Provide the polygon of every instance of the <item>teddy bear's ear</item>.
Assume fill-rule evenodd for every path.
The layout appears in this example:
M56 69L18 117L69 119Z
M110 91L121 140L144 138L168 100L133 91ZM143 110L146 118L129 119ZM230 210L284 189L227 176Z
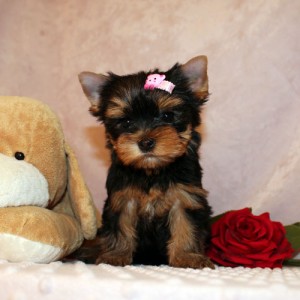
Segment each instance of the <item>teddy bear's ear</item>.
M83 91L90 102L91 104L90 110L93 115L97 115L99 111L100 103L101 100L100 95L103 87L106 82L108 77L102 74L98 74L91 72L83 72L78 75Z
M190 87L192 90L200 99L205 100L209 94L208 89L207 63L207 57L205 56L198 56L193 58L183 65L182 64L181 68L185 76L187 77L189 81Z
M89 240L94 238L96 234L97 229L100 225L101 220L99 220L95 206L90 193L87 187L80 171L78 163L74 153L69 145L65 142L65 149L67 157L68 165L68 190L72 207L76 217L80 223L83 233L84 237Z

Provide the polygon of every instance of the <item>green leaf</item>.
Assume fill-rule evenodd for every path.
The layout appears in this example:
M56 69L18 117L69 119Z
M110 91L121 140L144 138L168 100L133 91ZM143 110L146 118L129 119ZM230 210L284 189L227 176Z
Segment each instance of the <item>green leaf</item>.
M286 233L286 237L291 244L292 247L295 251L295 255L300 252L300 222L298 222L293 224L285 226ZM284 262L285 265L296 266L300 266L300 259L294 259L292 258L285 261Z
M211 217L210 220L210 225L211 225L217 221L224 216L227 212Z
M300 222L298 222L293 224L285 226L286 234L286 236L288 240L291 244L294 250L299 251L300 249Z
M283 263L284 265L289 266L300 266L300 259L287 259L289 260L285 260Z

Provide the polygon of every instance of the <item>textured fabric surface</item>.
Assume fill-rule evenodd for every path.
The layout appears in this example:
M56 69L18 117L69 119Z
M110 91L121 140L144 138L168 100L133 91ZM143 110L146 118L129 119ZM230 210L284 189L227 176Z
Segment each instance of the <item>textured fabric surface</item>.
M158 267L142 266L115 267L107 265L86 265L80 262L72 264L63 264L57 261L48 265L29 263L10 264L1 260L0 268L1 299L28 299L32 300L37 299L117 299L132 300L175 299L173 300L186 299L192 300L199 299L207 299L224 300L235 299L294 300L300 297L300 268L268 269L226 268L220 267L215 270L208 269L200 270L171 268L166 266Z
M119 75L156 67L166 69L178 61L183 63L192 57L201 54L208 55L211 96L203 114L203 141L201 156L204 173L204 186L210 193L208 198L216 213L248 206L253 207L253 213L270 212L272 219L281 221L286 224L300 220L300 183L300 98L300 55L300 2L280 0L269 1L257 0L250 1L228 0L197 1L165 0L152 3L137 0L87 1L74 0L54 1L23 0L21 6L18 0L0 0L0 94L31 96L47 103L55 110L61 119L66 135L77 155L85 177L97 204L100 209L106 196L104 187L109 158L105 145L103 128L88 113L88 104L78 83L77 74L84 70L99 72L113 71Z

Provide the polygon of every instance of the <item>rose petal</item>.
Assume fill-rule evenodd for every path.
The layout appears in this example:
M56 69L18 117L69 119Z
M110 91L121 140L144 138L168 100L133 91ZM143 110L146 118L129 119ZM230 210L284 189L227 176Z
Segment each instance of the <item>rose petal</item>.
M219 238L212 238L211 240L212 248L218 248L224 252L226 252L226 251L228 248L228 246L223 244Z
M251 215L251 212L249 208L244 208L244 209L232 211L229 212L224 215L224 219L223 222L228 225L230 226L228 227L234 226L234 224L238 221L237 219L243 216L247 216Z
M264 260L262 261L255 261L253 264L253 268L272 268L279 267L279 264L278 263L274 264L274 262Z
M239 265L248 265L253 263L253 260L252 260L247 257L242 255L232 254L227 252L223 254L225 259L230 262L233 263L235 263Z
M270 219L270 217L269 213L264 213L258 216L258 217L261 221L263 225L266 229L267 238L271 238L273 235L273 226L272 222L273 223Z
M234 267L238 266L238 264L231 262L225 260L227 259L223 259L222 253L218 252L214 249L209 251L208 250L207 254L210 258L213 261L218 264L228 267Z
M227 233L225 237L226 241L227 248L228 247L235 247L233 248L238 249L237 252L243 251L247 251L249 249L249 245L241 242L238 238L239 237L236 237L234 232L229 230L227 230Z
M263 239L261 240L253 241L249 241L248 243L252 250L258 252L272 251L277 248L277 246L274 242L267 240Z
M278 222L273 222L274 234L273 232L272 240L278 244L280 244L281 243L283 239L285 239L286 232L282 224Z

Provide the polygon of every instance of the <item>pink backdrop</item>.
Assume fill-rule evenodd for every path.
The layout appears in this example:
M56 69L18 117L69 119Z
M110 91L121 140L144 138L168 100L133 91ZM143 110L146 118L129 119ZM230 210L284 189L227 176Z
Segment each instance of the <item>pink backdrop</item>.
M204 169L204 187L210 191L209 199L215 213L251 206L255 213L270 212L272 218L286 224L300 220L300 19L300 0L249 1L229 0L190 0L186 1L176 0L147 1L131 0L92 1L68 0L63 1L15 0L0 0L0 95L20 95L34 97L50 105L60 118L68 141L76 152L83 172L98 207L101 208L106 195L104 185L110 156L105 148L103 127L88 113L88 105L77 79L77 74L84 70L99 72L111 71L122 74L158 67L165 69L177 62L184 62L195 55L206 54L209 60L209 71L211 96L203 114L203 127L204 137L201 152L202 165Z

